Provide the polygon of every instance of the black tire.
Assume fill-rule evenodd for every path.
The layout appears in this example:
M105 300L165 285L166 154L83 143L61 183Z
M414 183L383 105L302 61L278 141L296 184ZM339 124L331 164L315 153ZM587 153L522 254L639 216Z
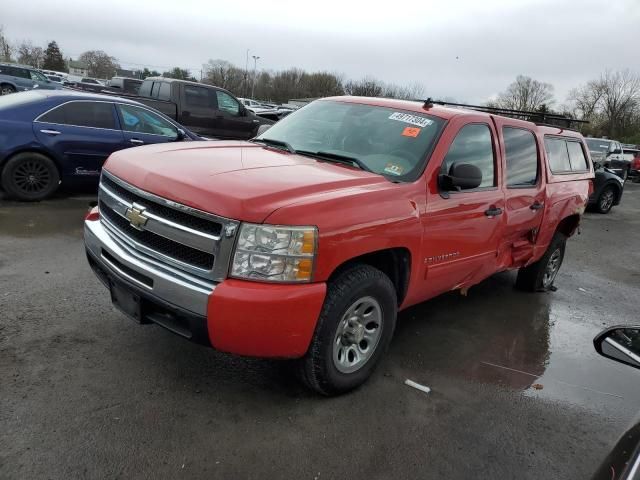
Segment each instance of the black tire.
M326 298L307 355L298 361L298 374L303 383L309 388L323 395L335 395L349 391L363 384L371 374L390 342L394 332L397 312L397 294L391 281L382 271L367 265L357 265L343 272L334 280L329 283ZM378 338L370 353L363 355L362 364L354 371L345 373L338 368L345 368L334 356L334 347L340 350L343 336L339 336L339 331L344 331L346 323L345 316L359 302L368 300L373 299L379 306L380 321ZM358 342L343 348L360 349L363 340L354 340ZM367 351L370 346L365 343Z
M617 194L616 188L610 185L604 187L599 196L595 204L595 209L598 213L605 214L609 213L615 201Z
M3 95L7 95L13 93L17 92L16 91L15 87L9 84L0 84L0 96Z
M16 155L8 160L2 171L1 178L2 187L9 196L18 200L25 201L40 201L52 195L58 188L60 181L60 176L57 168L51 159L42 154L34 152L24 152Z
M552 289L557 274L562 264L564 257L566 245L566 236L561 233L557 232L554 236L547 250L540 260L528 266L519 269L516 282L516 287L521 290L528 291L548 291ZM550 262L554 261L554 270L550 277L548 268L551 267Z

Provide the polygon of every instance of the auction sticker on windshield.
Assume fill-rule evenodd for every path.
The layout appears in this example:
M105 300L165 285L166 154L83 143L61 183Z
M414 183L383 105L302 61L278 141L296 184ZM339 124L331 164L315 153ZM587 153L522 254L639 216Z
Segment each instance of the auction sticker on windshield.
M434 122L426 118L405 113L399 112L394 112L387 118L394 120L414 125L421 127L426 127L432 124Z

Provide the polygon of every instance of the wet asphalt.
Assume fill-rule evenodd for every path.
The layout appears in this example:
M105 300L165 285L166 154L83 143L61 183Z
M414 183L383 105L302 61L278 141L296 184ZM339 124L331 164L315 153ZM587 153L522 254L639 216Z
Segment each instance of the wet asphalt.
M372 379L359 390L338 398L321 398L307 392L293 380L288 363L234 357L186 342L157 326L138 326L113 309L107 292L87 266L82 243L82 218L92 195L63 195L37 205L0 201L0 479L87 479L276 478L327 479L450 478L587 479L640 409L640 372L597 356L592 345L593 336L608 325L640 323L640 185L628 184L622 202L608 215L586 214L580 235L570 239L564 264L556 281L556 293L528 294L514 290L515 272L499 274L471 289L466 297L453 292L402 312L393 344ZM408 378L432 388L428 395L402 384Z

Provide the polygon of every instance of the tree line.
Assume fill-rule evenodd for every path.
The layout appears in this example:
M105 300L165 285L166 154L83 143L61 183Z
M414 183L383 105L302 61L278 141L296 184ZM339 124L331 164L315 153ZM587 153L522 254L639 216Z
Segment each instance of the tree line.
M550 84L520 74L502 93L486 102L487 106L545 113L554 113L587 121L579 127L583 134L593 136L606 136L627 143L640 144L640 75L629 70L619 71L605 71L600 76L572 89L564 103L559 103L554 96L554 87ZM208 61L199 73L200 81L227 89L239 97L250 97L281 104L291 99L312 98L336 95L349 95L413 99L424 98L424 87L419 83L400 85L382 82L372 77L365 77L359 80L348 79L342 74L331 72L310 72L297 68L274 71L266 70L254 71L242 68L222 59ZM8 40L0 25L0 61L14 61L44 69L68 72L64 55L55 41L49 42L45 49L28 41L15 43ZM117 59L101 50L89 50L81 54L77 59L87 65L90 76L98 78L111 78L120 66ZM188 68L175 67L162 72L145 68L137 74L143 79L153 75L194 81L198 81Z

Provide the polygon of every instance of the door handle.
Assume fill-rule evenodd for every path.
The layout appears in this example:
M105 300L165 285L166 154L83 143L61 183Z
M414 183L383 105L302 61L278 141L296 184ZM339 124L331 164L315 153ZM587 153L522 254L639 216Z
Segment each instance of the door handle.
M144 144L144 141L139 139L132 138L132 139L128 140L130 141L130 143L138 145L143 144Z
M544 206L544 204L538 201L535 201L529 208L532 210L538 210L543 208Z
M499 215L503 213L503 210L500 208L493 206L483 212L487 215L485 216L492 217Z
M49 129L41 129L40 132L45 134L53 136L60 135L61 133L60 131Z

